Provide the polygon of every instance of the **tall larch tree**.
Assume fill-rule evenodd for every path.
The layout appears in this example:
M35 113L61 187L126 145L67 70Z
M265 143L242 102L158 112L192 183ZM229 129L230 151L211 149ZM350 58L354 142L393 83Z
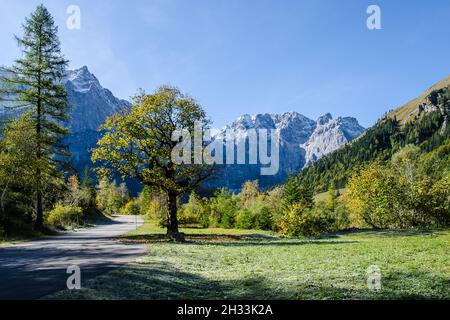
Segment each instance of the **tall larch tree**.
M39 5L22 26L23 32L23 37L15 37L22 52L22 57L16 60L12 68L3 68L2 79L6 89L2 89L2 100L7 102L9 108L23 108L31 111L31 118L36 144L33 156L37 158L37 163L42 163L35 170L35 202L36 214L35 229L42 229L44 205L43 200L43 192L52 176L47 170L54 170L56 159L67 156L66 149L60 142L67 132L65 124L69 119L68 112L69 106L67 100L67 94L62 81L65 75L68 62L61 53L60 42L58 38L58 28L55 24L53 18L49 12L43 5Z

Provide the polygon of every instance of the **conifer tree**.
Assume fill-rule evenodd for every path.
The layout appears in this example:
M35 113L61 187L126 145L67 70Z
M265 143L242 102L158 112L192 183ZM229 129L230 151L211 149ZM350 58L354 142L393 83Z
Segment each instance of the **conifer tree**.
M53 166L54 162L62 156L66 156L65 147L61 145L61 139L68 132L64 125L68 120L68 109L67 94L62 82L66 72L67 62L61 52L59 39L57 34L58 30L51 15L43 5L39 5L22 26L23 30L23 38L16 37L19 46L22 50L22 57L16 60L14 65L10 68L3 68L3 75L1 79L6 86L1 91L2 100L7 102L9 108L25 108L31 111L31 115L36 144L33 155L41 165L35 169L35 200L36 216L35 227L40 230L43 226L43 192L51 175L43 174L48 168Z

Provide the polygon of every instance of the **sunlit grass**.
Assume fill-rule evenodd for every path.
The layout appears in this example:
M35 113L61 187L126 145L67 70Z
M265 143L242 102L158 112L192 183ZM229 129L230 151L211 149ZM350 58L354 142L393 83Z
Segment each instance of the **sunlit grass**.
M50 298L89 299L431 299L450 299L449 284L450 231L370 231L339 234L313 239L285 238L272 235L267 232L218 229L182 229L186 234L187 243L172 243L158 236L164 234L165 230L148 221L144 226L125 235L121 240L147 242L149 251L136 262L86 282L82 290L58 293ZM367 267L377 265L382 271L382 290L378 293L367 288Z

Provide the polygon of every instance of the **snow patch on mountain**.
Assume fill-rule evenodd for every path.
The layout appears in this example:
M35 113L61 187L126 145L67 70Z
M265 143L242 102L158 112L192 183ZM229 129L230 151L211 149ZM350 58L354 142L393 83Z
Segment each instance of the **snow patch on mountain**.
M296 173L300 171L325 155L338 149L354 139L364 132L364 128L360 126L355 118L347 117L340 117L335 119L328 113L314 121L297 112L286 112L277 114L258 114L252 115L244 114L222 130L214 138L223 140L227 132L232 132L236 143L246 138L246 130L257 129L277 130L280 138L279 162L279 172L273 176L260 176L260 165L244 164L245 165L230 164L221 167L212 184L213 187L227 187L234 191L238 191L246 180L259 180L262 187L270 186L282 182L289 174Z
M351 141L363 133L365 129L361 126L355 118L349 117L340 117L336 119L332 118L331 114L327 113L327 114L318 118L315 129L307 141L299 146L305 150L305 163L304 168L310 165L325 155L334 151Z

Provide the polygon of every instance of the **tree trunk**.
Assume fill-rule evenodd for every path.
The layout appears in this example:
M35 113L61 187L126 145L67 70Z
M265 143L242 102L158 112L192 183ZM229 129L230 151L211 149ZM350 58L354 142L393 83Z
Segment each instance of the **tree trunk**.
M42 87L41 70L39 70L38 73L37 85L38 89L37 107L36 114L37 112L36 129L37 148L36 153L38 166L40 167L41 151L41 143L42 117L43 109L41 93ZM43 230L43 214L42 193L41 189L42 185L41 180L41 171L39 167L38 167L36 171L36 213L35 230ZM42 53L41 42L39 41L38 53L38 57L39 65L41 65L42 59ZM42 38L42 26L40 26L38 36Z
M9 186L10 180L8 180L3 190L0 198L1 208L1 213L0 225L4 226L3 227L4 232L6 236L9 236L9 218L5 210L5 205L4 201L7 190Z
M183 234L179 232L178 226L177 209L177 194L173 192L168 192L168 206L167 229L167 234L170 238L171 240L176 241L184 241L184 236Z
M41 180L41 172L40 168L37 168L36 173L36 213L35 230L43 230L43 209L42 196L41 185L42 187ZM38 99L37 118L36 128L37 142L37 147L36 154L38 162L38 166L40 165L41 153L41 121L42 103L40 99ZM38 89L39 95L40 93L40 89Z
M36 203L36 214L35 229L38 230L42 230L43 228L43 213L42 194L40 189L40 185L38 188L37 186Z

